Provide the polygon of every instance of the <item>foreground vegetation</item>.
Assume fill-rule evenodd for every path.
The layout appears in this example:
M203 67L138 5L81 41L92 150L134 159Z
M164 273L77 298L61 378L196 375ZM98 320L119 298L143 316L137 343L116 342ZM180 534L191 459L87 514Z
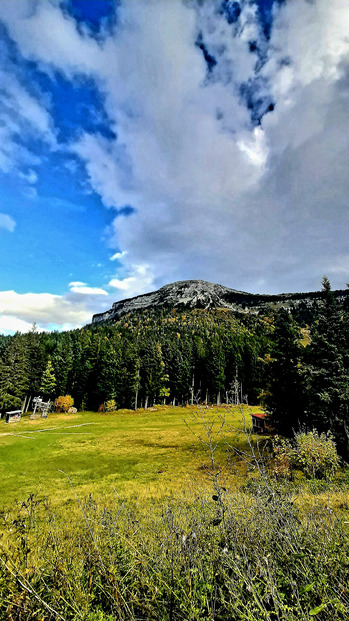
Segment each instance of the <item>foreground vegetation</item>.
M12 621L32 619L78 621L150 620L295 621L310 619L344 621L349 615L348 579L349 573L348 485L346 471L318 480L295 469L292 480L277 473L271 453L272 444L266 437L258 443L245 426L247 409L158 408L151 412L85 413L73 415L55 414L46 421L26 421L0 429L13 434L0 437L3 454L7 456L3 476L12 467L12 482L5 476L6 493L1 514L0 617ZM22 479L17 490L17 502L8 503L18 479L14 455L25 464L30 474L26 485ZM35 489L35 484L46 467L46 477Z
M1 619L60 619L97 621L158 619L163 620L266 620L347 619L349 611L348 587L349 567L349 535L347 523L327 506L319 506L313 501L305 516L294 503L289 490L272 488L265 482L257 485L251 495L225 493L220 500L199 490L196 499L188 501L184 498L162 504L161 510L145 514L115 499L114 506L107 508L88 497L81 506L81 519L70 520L67 514L58 516L47 505L35 506L35 498L22 505L15 519L4 522L11 533L6 552L2 552L0 572Z

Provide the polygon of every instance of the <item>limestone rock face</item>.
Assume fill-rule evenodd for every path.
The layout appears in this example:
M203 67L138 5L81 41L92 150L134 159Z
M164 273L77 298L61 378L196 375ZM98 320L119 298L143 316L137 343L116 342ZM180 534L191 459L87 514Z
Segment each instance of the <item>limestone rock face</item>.
M92 323L96 323L116 320L124 315L137 310L143 310L148 308L203 309L226 308L239 313L256 313L271 307L296 307L300 305L311 306L321 301L321 292L299 293L269 295L251 294L201 280L187 280L165 285L157 291L116 302L112 305L111 309L93 316ZM349 295L349 289L333 291L335 297L343 299Z

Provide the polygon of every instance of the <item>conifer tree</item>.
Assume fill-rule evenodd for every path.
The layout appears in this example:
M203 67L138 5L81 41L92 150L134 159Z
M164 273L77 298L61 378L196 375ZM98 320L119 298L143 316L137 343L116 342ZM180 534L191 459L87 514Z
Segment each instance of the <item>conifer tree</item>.
M289 313L285 309L281 309L275 314L274 330L270 356L266 357L267 367L267 389L265 399L265 403L269 416L271 426L278 432L284 435L291 435L294 429L298 429L300 424L304 419L304 395L303 382L300 365L301 355L300 332Z
M52 362L50 358L49 358L44 372L42 376L40 389L43 393L44 396L51 397L53 396L56 386L56 379Z
M28 388L28 383L29 365L24 341L18 332L8 342L2 358L0 361L0 410L20 409L25 395Z
M120 396L118 388L119 388L119 380L121 373L121 368L119 352L114 348L112 341L105 336L105 341L102 347L100 357L99 370L97 378L97 387L100 397L100 401L104 402L112 399L118 401Z
M349 373L347 341L348 329L348 315L341 307L334 297L328 277L324 277L322 281L323 304L317 320L311 328L311 341L305 352L308 421L320 431L326 431L331 430L339 444L339 449L344 452L346 444L346 428L349 424L348 412L349 400Z

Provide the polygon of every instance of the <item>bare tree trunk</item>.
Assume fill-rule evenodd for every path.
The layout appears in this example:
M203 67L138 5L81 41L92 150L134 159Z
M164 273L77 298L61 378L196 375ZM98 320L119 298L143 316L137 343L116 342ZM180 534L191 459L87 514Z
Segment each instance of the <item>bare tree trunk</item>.
M26 395L23 402L22 407L22 413L26 413L28 411L30 403L31 397L31 393L27 394Z
M344 430L346 435L347 441L347 457L346 455L347 459L349 455L349 433L348 428L345 422L343 422Z
M217 406L221 404L221 395L220 391L218 391L217 398Z
M148 396L146 396L145 401L145 406L144 406L146 410L148 407Z

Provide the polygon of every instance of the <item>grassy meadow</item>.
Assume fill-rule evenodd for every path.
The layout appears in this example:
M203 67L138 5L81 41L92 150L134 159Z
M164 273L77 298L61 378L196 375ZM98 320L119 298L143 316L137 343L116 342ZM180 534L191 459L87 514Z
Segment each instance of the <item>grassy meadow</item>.
M219 430L222 417L225 417L227 437L231 443L245 449L246 439L242 431L245 424L250 428L250 411L258 409L245 406L241 409L236 407L207 409L189 408L174 408L168 407L136 411L122 410L112 413L81 412L76 414L50 414L47 419L29 420L29 415L24 416L20 422L10 424L0 421L0 474L1 480L0 505L8 507L16 500L21 501L33 493L40 497L47 496L56 505L70 502L74 495L68 480L62 472L69 476L78 495L83 497L91 493L97 497L115 497L115 490L121 497L139 501L164 498L185 488L189 490L207 479L205 467L208 458L199 439L194 435L206 437L202 416L215 419L214 433ZM230 485L239 484L246 473L243 461L235 459ZM221 462L226 461L226 450L221 437L215 458Z
M259 458L269 440L250 435L250 406L225 408L159 407L135 412L124 410L112 413L51 414L46 420L29 420L29 415L13 425L0 422L1 479L0 516L0 618L9 621L232 621L344 621L349 618L349 505L347 469L331 480L307 480L298 472L292 482L273 479L270 469L263 473L263 464L268 465L268 453L260 463Z

